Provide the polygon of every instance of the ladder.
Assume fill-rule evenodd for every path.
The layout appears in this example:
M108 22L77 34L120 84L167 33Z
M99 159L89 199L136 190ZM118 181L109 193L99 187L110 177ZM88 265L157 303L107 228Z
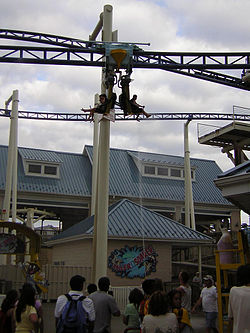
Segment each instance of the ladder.
M228 325L228 316L227 316L229 297L229 292L230 288L228 280L228 275L229 271L236 271L238 267L245 264L245 252L243 244L242 235L243 231L239 231L237 235L238 241L238 248L231 249L227 250L215 250L216 268L217 294L218 294L218 319L219 333L223 333L223 329L224 325ZM224 253L226 252L235 253L235 256L238 262L230 264L220 264L220 253ZM223 313L223 297L225 300L225 305L226 313ZM224 287L225 291L222 291L222 282ZM223 279L222 277L223 274Z

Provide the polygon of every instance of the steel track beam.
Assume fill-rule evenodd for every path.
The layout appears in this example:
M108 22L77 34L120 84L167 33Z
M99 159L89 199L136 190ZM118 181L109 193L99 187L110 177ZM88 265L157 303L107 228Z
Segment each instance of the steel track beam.
M250 121L250 114L235 114L213 113L152 113L150 118L146 118L144 115L140 115L140 120L145 120L149 121L154 120L228 120L232 121L235 120L246 121ZM92 122L88 119L89 115L88 113L79 113L75 114L67 113L38 112L27 111L19 111L17 116L21 119L40 120L46 120L69 121L77 121ZM132 121L136 120L137 115L132 115L128 117L124 118L124 115L121 113L115 113L115 121ZM10 117L10 110L6 109L0 109L0 117Z
M250 69L250 52L168 52L144 51L135 46L132 57L132 68L159 69L196 78L245 90L250 90L250 85L242 82L241 76L245 71ZM36 47L19 45L14 46L6 45L0 45L0 62L57 65L90 66L101 67L105 66L104 58L105 54L105 43L95 42L91 42L78 39L34 32L15 30L0 29L0 39L10 39L20 41L26 41L41 44L48 44L53 46L44 47L40 46ZM230 76L227 72L231 72L235 75Z

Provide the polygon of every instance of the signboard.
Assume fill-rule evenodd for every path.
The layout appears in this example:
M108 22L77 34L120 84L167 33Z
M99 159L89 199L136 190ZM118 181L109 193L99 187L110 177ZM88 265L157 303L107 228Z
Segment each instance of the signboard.
M25 245L23 241L18 238L17 237L16 235L12 234L1 233L0 236L0 254L17 254L15 253L23 254L25 251Z
M119 250L115 249L108 258L108 267L119 276L123 278L125 277L129 278L133 278L138 277L143 278L148 275L152 272L156 272L156 266L157 262L156 258L158 255L152 246L149 246L146 248L136 246L132 247L126 246Z

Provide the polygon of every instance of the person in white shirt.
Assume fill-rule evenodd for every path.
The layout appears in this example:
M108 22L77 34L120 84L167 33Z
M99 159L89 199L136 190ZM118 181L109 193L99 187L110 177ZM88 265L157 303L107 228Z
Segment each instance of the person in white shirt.
M202 304L203 311L205 312L206 322L206 332L208 333L215 332L217 333L218 331L216 327L216 322L218 315L217 295L217 291L215 286L214 285L213 277L211 275L207 275L204 277L204 281L205 287L202 289L200 297L195 304L192 309L192 312L195 312L197 306L199 306Z
M239 286L237 288L236 286L231 288L229 296L228 317L229 317L230 325L231 332L236 333L250 333L250 264L246 264L248 265L243 265L238 268L237 273L237 281Z
M165 333L178 333L178 323L177 318L175 314L169 312L170 308L170 303L167 294L162 291L155 291L151 296L149 302L148 313L143 319L141 327L141 333L154 333L158 332Z
M73 299L77 300L79 297L83 296L82 290L85 282L85 278L79 275L76 275L71 278L70 283L71 290L68 293L72 298ZM89 297L85 297L82 301L82 306L86 313L87 314L88 332L92 332L93 330L95 318L95 311L93 302ZM64 295L60 295L62 296L59 296L56 303L55 310L54 314L56 319L56 327L59 320L59 319L63 312L63 310L68 301L67 297Z

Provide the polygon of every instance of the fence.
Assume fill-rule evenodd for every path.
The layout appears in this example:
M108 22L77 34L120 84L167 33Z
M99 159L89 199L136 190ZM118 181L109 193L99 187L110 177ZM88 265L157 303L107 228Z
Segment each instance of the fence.
M91 273L91 267L68 266L42 265L42 271L49 283L48 293L42 294L42 298L46 300L56 299L60 294L63 294L68 291L70 278L74 275L78 274L84 276L86 279L86 283L90 283ZM25 281L25 277L21 266L9 265L0 265L0 293L6 293L10 289L14 289L19 290L22 286Z
M81 267L49 265L43 265L42 270L45 274L46 278L49 282L48 293L42 295L42 300L55 300L60 295L66 293L69 289L69 281L72 276L78 274L84 276L86 279L86 285L90 283L91 277L91 267ZM25 281L25 278L21 267L12 265L0 265L0 294L6 294L7 290L14 289L19 290L22 286ZM111 287L110 289L113 293L115 299L121 311L123 312L128 301L128 297L130 292L134 287Z

